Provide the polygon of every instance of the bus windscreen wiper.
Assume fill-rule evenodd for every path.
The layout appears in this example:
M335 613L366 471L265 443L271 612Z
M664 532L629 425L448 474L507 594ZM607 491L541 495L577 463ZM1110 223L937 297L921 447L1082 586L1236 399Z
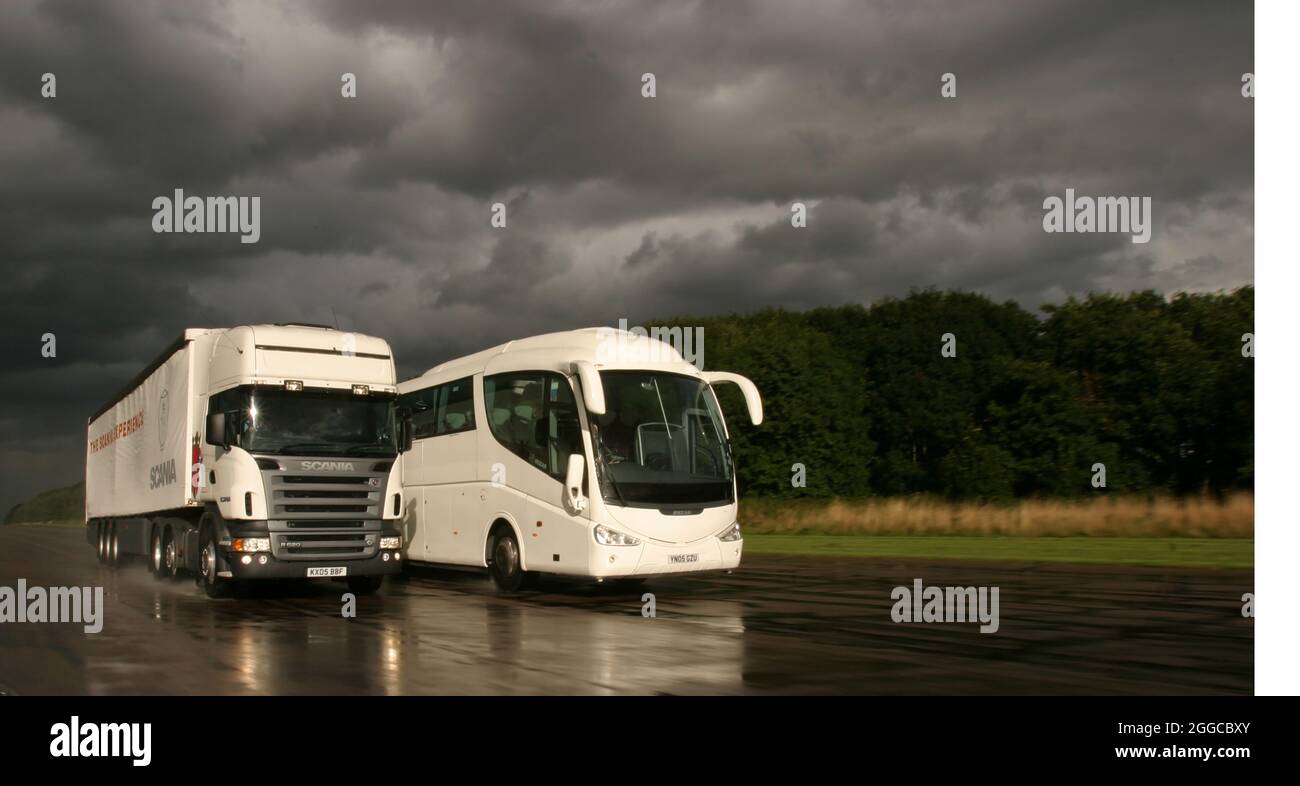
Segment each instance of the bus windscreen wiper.
M593 444L596 448L596 453L599 465L598 470L603 470L598 480L608 480L611 488L622 507L627 507L627 503L613 475L612 463L607 458L609 451L605 444L599 427L593 427Z

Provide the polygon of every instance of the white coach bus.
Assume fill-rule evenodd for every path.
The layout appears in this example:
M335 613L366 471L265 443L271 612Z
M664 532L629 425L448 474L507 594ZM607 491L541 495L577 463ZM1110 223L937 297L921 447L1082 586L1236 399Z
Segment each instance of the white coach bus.
M737 516L737 486L727 431L712 385L730 383L740 386L752 424L762 423L762 402L753 382L737 374L699 371L667 343L633 332L600 327L525 338L445 363L399 385L399 409L408 420L413 438L401 464L408 501L402 525L408 561L488 567L498 587L508 592L525 587L540 573L607 579L637 579L656 574L734 569L740 562L743 543Z

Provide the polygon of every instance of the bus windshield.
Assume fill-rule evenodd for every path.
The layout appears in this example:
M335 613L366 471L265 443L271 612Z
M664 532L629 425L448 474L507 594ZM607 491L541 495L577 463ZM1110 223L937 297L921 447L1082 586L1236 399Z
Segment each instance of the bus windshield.
M706 382L686 376L661 372L635 371L602 371L601 376L606 402L606 414L591 417L593 442L596 449L598 476L603 498L612 505L639 506L724 504L732 500L733 492L731 459L716 399Z
M289 455L356 455L392 457L397 455L395 400L392 396L356 396L348 392L298 391L259 388L244 390L233 408L237 412L239 446L253 453Z

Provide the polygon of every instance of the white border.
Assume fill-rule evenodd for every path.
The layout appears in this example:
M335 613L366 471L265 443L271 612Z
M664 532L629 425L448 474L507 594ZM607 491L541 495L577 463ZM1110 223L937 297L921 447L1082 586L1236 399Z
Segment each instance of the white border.
M1256 385L1256 557L1255 690L1260 695L1300 695L1300 590L1300 485L1295 474L1300 465L1300 420L1296 415L1300 393L1300 357L1295 350L1296 336L1290 332L1300 309L1300 254L1295 187L1300 175L1300 114L1295 81L1300 75L1300 59L1297 55L1296 31L1300 29L1300 3L1284 0L1258 3L1255 12L1256 61L1253 70L1243 63L1242 70L1256 73L1256 97L1255 111Z

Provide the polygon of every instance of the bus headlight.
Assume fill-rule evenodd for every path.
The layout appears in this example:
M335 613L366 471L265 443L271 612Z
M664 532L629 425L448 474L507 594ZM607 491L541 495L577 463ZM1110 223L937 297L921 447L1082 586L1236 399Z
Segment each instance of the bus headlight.
M640 544L639 539L615 530L608 528L603 525L597 525L594 530L594 536L597 542L602 545L613 546L635 546Z
M269 538L253 537L255 538L238 538L233 540L232 547L234 551L246 553L255 552L269 552L271 549L271 542Z
M742 536L739 521L733 523L726 529L718 535L719 540L723 542L732 542L741 540Z
M381 537L380 542L380 550L396 550L401 548L401 536L396 536L394 537Z

